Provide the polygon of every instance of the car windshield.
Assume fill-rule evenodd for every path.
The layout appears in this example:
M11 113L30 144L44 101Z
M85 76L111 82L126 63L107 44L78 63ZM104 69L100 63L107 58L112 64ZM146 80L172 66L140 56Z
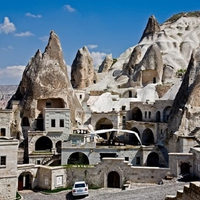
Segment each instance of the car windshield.
M75 184L75 188L85 187L85 184L83 183L78 183L80 184Z

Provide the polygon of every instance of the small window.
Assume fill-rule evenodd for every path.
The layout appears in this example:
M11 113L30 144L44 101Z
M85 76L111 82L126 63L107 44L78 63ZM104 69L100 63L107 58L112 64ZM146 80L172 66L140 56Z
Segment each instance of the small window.
M126 108L126 106L122 106L122 110L125 110Z
M153 83L156 83L156 77L153 77Z
M125 161L129 161L129 157L125 157Z
M6 136L6 129L5 128L1 128L1 132L0 136Z
M6 165L6 156L1 156L0 159L0 165Z
M136 165L140 165L140 157L136 157Z
M46 108L51 108L51 102L52 101L48 100L46 102Z
M39 161L38 159L36 162L37 165L40 165L41 163L40 159Z
M51 119L51 127L55 127L55 119Z
M145 118L147 118L147 111L145 111Z
M123 124L127 123L126 122L126 116L123 116L122 121Z
M132 91L129 91L129 97L132 97Z
M149 110L149 118L151 118L151 112Z
M60 119L60 127L64 127L64 119Z
M79 98L82 99L82 95L80 95Z

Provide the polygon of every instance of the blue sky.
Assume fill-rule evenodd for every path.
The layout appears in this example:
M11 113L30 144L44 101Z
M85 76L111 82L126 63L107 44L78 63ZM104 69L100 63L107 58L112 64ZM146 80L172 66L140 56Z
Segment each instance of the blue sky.
M0 85L18 85L21 78L24 68L28 63L30 59L36 52L39 48L43 52L47 44L50 31L54 30L60 40L63 51L65 62L70 66L74 59L78 50L84 46L87 46L94 60L96 66L107 54L112 54L115 59L128 48L137 44L146 26L149 16L154 15L159 23L161 24L173 15L182 12L196 11L200 9L200 5L199 0L181 1L182 0L171 1L145 0L141 1L127 0L11 0L0 0Z

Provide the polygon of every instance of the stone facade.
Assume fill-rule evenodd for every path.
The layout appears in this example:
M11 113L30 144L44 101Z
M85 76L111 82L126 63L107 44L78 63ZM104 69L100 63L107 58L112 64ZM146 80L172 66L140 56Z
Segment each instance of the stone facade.
M15 199L16 195L17 187L17 156L18 144L18 140L6 138L1 137L0 140L0 186L0 199L2 200L6 200Z

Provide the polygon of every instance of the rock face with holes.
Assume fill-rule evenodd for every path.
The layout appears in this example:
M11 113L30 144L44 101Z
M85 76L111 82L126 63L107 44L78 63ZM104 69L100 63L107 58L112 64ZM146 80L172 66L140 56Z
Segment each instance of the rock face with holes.
M74 60L72 64L71 71L71 83L73 87L73 88L80 89L87 87L95 83L96 83L97 80L95 70L94 72L93 62L92 58L86 46L82 47L84 48L79 49Z
M199 102L200 94L200 84L199 86L200 80L200 48L195 49L193 52L186 72L181 86L175 98L172 108L172 110L169 122L169 132L172 133L176 133L176 135L183 136L192 136L196 137L197 140L200 140L200 125L199 127L200 121L200 116L199 118L200 110L200 100Z
M16 92L10 100L19 100L21 108L21 117L27 117L31 125L37 117L42 114L40 107L39 101L51 99L52 100L58 99L56 100L62 103L56 106L60 107L65 108L70 108L71 112L71 119L74 124L77 117L81 121L83 110L80 104L70 83L68 76L66 65L63 57L61 45L58 36L51 30L49 41L43 54L39 49L36 53L31 59L25 69L20 83Z

